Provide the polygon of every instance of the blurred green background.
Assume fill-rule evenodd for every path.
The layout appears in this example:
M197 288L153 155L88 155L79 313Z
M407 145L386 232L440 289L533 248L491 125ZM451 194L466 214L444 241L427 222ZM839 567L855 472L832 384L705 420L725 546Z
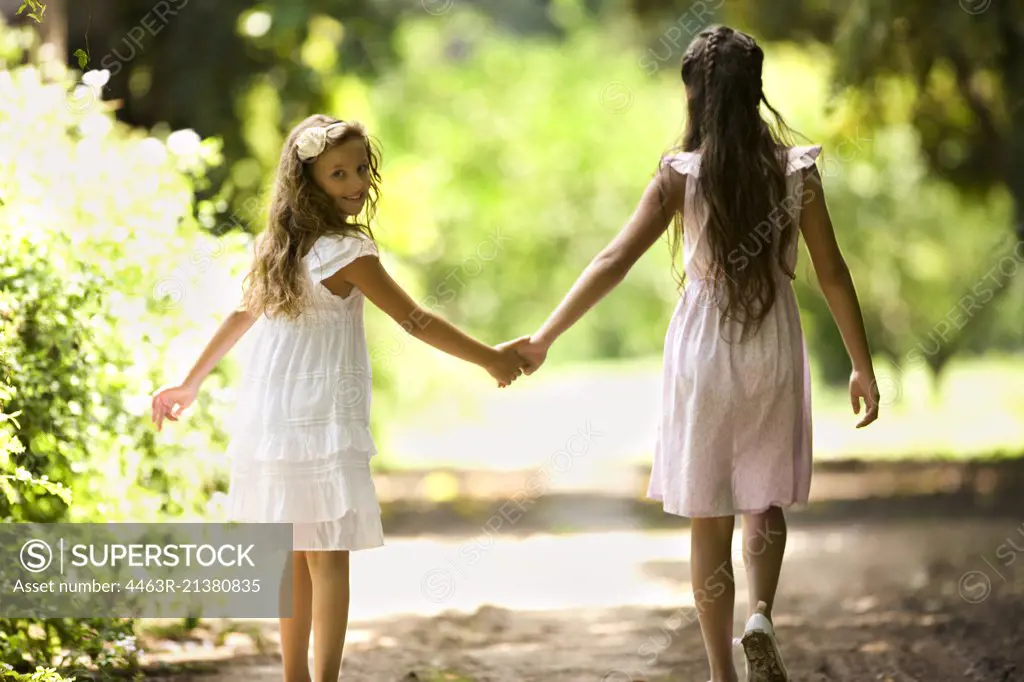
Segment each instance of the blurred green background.
M815 457L898 458L1020 456L1024 450L1024 58L1024 8L1019 3L813 0L671 2L667 0L279 0L53 1L0 3L0 354L0 519L15 521L211 519L226 488L224 423L244 359L244 343L215 370L187 421L157 434L149 424L149 396L159 385L180 380L238 296L283 136L292 125L314 111L363 120L383 147L383 197L376 230L389 270L416 298L490 344L529 333L540 324L592 257L628 220L660 157L681 134L685 113L678 62L689 41L703 27L720 21L754 33L766 51L764 86L769 100L808 141L825 145L820 166L836 231L858 287L883 393L882 418L864 432L856 431L845 390L849 362L804 253L796 284L814 366ZM535 468L588 418L617 435L601 456L608 466L646 464L652 444L662 339L678 294L666 243L660 241L613 294L558 343L542 372L499 394L485 374L418 344L374 308L368 311L380 473L443 467L510 470ZM8 621L0 638L0 660L23 667L25 654L77 641L122 641L127 625L101 621L48 622L43 638L30 635L31 623ZM131 646L91 648L80 650L113 666L132 656ZM450 495L442 481L424 494Z

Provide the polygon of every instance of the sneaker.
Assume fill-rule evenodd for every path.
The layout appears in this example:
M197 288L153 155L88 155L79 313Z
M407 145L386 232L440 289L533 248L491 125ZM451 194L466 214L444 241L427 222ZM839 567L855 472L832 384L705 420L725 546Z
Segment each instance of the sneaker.
M772 625L764 613L768 605L761 600L757 605L755 612L747 622L740 642L744 650L747 672L747 682L790 682L790 678L783 662Z

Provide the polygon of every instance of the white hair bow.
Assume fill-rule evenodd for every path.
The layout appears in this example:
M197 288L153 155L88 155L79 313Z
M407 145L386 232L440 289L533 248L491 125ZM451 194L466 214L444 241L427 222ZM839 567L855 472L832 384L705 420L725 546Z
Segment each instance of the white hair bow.
M338 121L325 126L316 126L308 128L302 131L297 138L295 144L298 157L304 162L308 162L317 158L326 148L328 140L336 140L344 133L346 125L344 121Z

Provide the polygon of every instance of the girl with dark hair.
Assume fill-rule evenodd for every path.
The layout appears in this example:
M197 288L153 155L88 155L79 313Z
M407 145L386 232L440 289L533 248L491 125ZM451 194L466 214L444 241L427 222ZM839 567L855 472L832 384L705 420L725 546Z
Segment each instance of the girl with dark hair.
M742 639L751 682L785 682L789 680L772 626L772 613L786 542L785 507L808 502L811 473L811 407L808 362L797 302L791 283L797 258L797 229L803 236L821 287L851 359L850 397L856 415L864 402L866 410L858 428L877 419L879 396L854 283L835 238L815 161L821 146L791 146L784 120L766 100L761 83L763 52L751 36L721 25L702 30L684 54L681 71L687 99L688 120L680 148L665 157L628 225L592 262L545 324L517 350L529 361L528 374L540 366L553 342L617 285L635 263L669 227L672 252L682 243L683 289L665 338L662 409L648 496L662 502L665 512L691 518L691 576L693 593L714 682L738 682L731 652L735 592L731 552L735 515L742 515L750 614ZM774 127L762 118L761 106L773 115Z

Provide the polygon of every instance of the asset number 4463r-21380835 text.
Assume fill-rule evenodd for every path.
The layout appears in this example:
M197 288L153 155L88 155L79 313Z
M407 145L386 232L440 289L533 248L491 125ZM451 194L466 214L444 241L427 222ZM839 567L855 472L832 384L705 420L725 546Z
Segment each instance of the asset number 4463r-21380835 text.
M124 589L129 592L162 593L255 593L260 591L260 579L142 579L129 581Z

